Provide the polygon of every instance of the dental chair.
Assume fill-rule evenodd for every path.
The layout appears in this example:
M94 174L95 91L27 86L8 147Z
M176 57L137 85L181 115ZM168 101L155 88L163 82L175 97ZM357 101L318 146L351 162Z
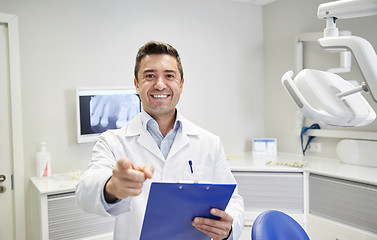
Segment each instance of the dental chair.
M258 216L254 222L252 227L251 238L253 240L310 240L304 229L292 218L286 214L282 212L274 210L269 210L264 212L263 212Z

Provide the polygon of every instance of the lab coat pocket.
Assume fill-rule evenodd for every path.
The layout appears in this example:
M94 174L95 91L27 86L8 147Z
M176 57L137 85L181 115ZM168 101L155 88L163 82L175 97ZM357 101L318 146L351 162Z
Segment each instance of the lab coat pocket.
M192 172L190 167L186 168L185 167L184 178L185 181L204 182L212 182L212 172L210 168L206 166L200 165L192 165Z

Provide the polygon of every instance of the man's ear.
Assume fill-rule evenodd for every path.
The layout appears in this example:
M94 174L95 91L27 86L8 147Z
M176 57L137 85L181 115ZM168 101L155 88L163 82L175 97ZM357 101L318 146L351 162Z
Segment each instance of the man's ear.
M138 82L136 78L134 78L134 85L137 91L138 91L139 87L139 86Z
M180 85L181 93L183 90L184 78L182 78Z

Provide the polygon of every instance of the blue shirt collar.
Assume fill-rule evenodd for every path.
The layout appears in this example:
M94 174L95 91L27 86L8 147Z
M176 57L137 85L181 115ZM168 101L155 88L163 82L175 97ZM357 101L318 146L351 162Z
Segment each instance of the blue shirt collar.
M141 122L145 130L148 130L148 128L155 130L153 131L158 130L159 133L158 123L146 112L142 108L141 115ZM179 115L177 109L176 112L176 117L173 128L173 131L177 131L180 128L182 128L182 122L180 114Z

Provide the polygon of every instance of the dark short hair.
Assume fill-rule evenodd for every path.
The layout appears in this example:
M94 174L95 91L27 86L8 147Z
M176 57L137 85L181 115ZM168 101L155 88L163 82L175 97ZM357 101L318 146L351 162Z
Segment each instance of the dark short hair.
M170 45L166 43L154 41L150 41L140 48L137 54L136 58L134 71L134 75L137 81L138 81L138 74L140 66L140 63L143 58L148 55L155 54L167 54L176 58L177 62L177 66L181 76L181 79L183 79L183 70L181 60L178 52L175 48Z

